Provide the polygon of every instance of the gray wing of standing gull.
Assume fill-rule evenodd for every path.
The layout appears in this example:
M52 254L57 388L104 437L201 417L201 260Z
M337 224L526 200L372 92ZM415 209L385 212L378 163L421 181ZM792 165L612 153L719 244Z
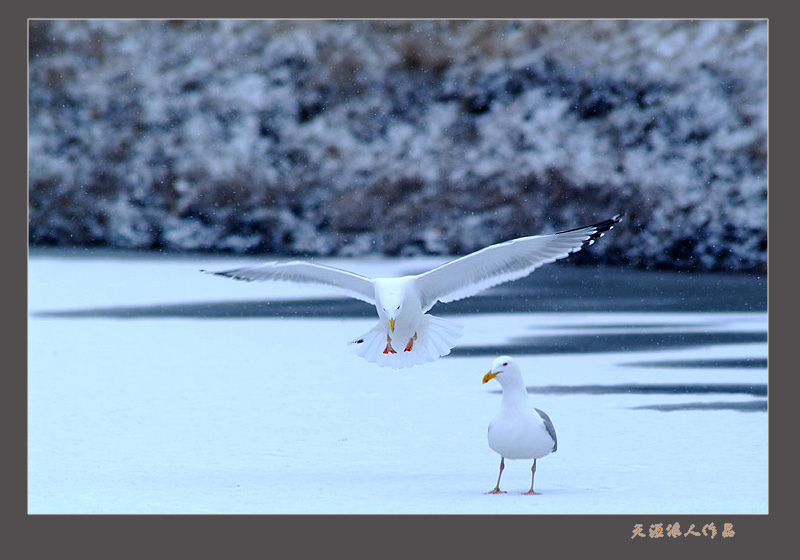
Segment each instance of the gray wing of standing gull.
M557 452L557 438L554 426L551 420L547 414L543 411L539 409L534 407L534 409L540 416L543 420L545 424L546 430L553 440L554 444L553 447L552 452Z

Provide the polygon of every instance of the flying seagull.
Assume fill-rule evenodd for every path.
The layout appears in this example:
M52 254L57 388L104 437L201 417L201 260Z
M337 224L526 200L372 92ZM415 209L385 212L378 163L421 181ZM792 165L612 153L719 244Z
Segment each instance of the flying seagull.
M504 467L504 459L533 459L531 485L528 495L540 494L534 491L534 480L536 469L536 460L557 451L557 436L553 425L548 415L543 411L530 405L527 390L518 365L510 356L500 356L493 361L491 369L484 376L482 382L486 383L495 378L502 386L502 400L500 413L490 424L488 430L488 442L491 449L501 455L500 471L495 488L487 493L496 494L505 492L499 489L500 480Z
M457 323L426 313L438 302L447 303L474 295L493 286L525 277L542 265L565 257L593 243L621 220L621 214L596 224L556 233L523 237L492 245L456 259L423 273L395 278L370 278L329 266L303 261L276 261L254 266L218 271L200 271L206 273L247 281L284 281L332 286L342 294L375 305L379 318L377 325L351 342L361 357L380 366L403 368L435 360L449 353L462 333L462 327Z

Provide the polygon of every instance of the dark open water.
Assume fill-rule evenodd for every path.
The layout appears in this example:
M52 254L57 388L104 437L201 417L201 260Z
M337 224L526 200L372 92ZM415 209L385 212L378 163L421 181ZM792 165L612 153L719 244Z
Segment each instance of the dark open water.
M490 313L581 312L626 312L639 314L674 312L767 312L767 277L745 274L667 272L605 267L579 267L556 263L537 270L529 277L488 290L479 296L433 307L432 313L443 316ZM610 352L632 352L631 361L625 365L646 370L654 368L699 368L719 371L721 383L715 384L675 384L655 383L593 386L531 387L532 392L605 394L615 392L640 393L685 393L748 394L757 398L750 402L689 403L682 405L662 405L647 407L659 410L730 409L745 411L767 411L767 384L725 384L724 372L730 368L767 369L767 361L764 357L722 359L642 361L639 352L651 350L681 349L724 344L767 343L767 332L699 330L697 322L687 323L685 332L673 321L661 323L655 315L653 321L620 327L615 324L613 332L603 333L603 325L574 323L563 327L563 336L519 336L510 338L504 345L455 346L451 356L541 355ZM375 318L374 307L354 299L333 297L296 300L274 300L230 301L94 308L73 310L54 310L36 314L43 317L80 318L155 319L159 318L214 319L302 317L325 318ZM594 329L594 333L570 332L588 328ZM421 272L410 267L405 274Z

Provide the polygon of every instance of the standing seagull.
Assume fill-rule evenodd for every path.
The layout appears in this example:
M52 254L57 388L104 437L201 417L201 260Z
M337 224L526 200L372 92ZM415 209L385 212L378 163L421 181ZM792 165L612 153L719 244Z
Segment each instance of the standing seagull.
M490 424L488 430L488 442L491 449L501 455L500 471L495 488L488 493L506 493L498 488L504 467L504 459L533 459L531 488L525 495L535 495L540 493L534 491L534 481L537 459L557 451L557 437L553 424L546 413L530 405L526 388L518 365L510 356L500 356L493 361L491 369L484 376L482 382L485 383L494 378L501 384L503 393L500 413Z
M346 295L376 306L380 322L369 331L351 342L358 347L356 354L380 366L403 368L435 360L448 353L461 335L462 327L454 322L426 314L438 302L446 303L474 295L493 286L525 277L542 265L567 256L592 243L619 222L621 214L593 225L552 234L523 237L490 246L451 261L424 273L396 278L369 278L333 267L301 261L270 262L254 266L207 273L247 281L275 280L333 286Z

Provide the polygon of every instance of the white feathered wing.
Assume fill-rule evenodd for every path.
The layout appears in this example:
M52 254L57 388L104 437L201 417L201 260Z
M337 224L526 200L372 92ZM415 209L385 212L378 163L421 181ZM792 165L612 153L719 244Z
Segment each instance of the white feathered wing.
M417 276L416 281L422 301L423 311L427 311L437 302L447 303L471 296L496 285L525 277L541 266L567 256L592 243L619 222L621 215L616 215L611 219L592 225L557 233L524 237L493 245L449 262Z

